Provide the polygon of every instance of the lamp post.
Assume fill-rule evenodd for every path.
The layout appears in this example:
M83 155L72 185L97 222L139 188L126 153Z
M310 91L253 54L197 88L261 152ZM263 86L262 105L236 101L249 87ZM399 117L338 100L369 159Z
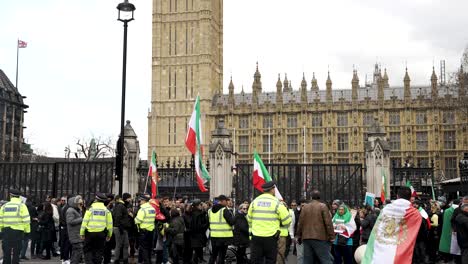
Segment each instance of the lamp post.
M124 156L123 158L124 146L124 132L125 110L125 104L126 82L126 73L127 51L127 30L128 22L134 20L133 14L135 9L136 9L134 5L128 2L128 0L123 0L125 1L117 5L118 13L118 20L123 22L124 29L123 52L123 60L122 83L121 120L121 125L119 145L118 147L120 152L120 159L118 160L119 164L116 165L120 167L119 183L119 195L122 196L123 190L123 164Z

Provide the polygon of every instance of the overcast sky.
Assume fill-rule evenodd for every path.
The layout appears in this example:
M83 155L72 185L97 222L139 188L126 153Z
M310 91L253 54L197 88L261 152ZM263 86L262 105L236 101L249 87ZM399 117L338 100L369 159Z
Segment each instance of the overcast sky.
M438 68L440 59L446 60L447 71L455 71L459 64L462 52L468 41L468 1L464 0L405 0L381 1L368 0L356 1L268 0L224 0L224 89L226 93L231 73L237 93L243 85L246 92L250 92L256 64L258 60L264 91L274 91L278 73L287 73L294 89L298 89L304 71L310 89L311 72L315 72L321 89L325 88L326 73L329 68L334 89L349 89L353 66L357 68L362 86L366 74L371 75L376 62L387 68L390 85L401 85L406 63L413 84L428 85L433 64ZM116 20L118 0L82 0L78 1L50 0L2 0L0 15L0 67L14 84L16 61L16 42L18 38L27 42L29 47L20 50L19 90L29 108L25 116L25 139L34 149L52 156L63 156L65 147L74 144L78 138L109 137L116 139L120 129L120 114L123 30L122 23ZM129 23L128 46L126 119L130 120L139 138L143 160L147 156L147 116L150 105L151 77L151 0L134 0L136 20Z

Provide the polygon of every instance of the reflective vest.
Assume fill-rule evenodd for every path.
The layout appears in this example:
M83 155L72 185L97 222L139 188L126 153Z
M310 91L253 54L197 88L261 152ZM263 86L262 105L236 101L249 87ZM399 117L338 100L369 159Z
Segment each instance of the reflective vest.
M15 230L22 231L25 233L30 233L30 217L29 212L26 205L22 203L20 198L12 197L10 201L2 206L0 209L0 232L4 228L10 228Z
M264 193L256 198L252 203L250 207L248 212L247 217L248 222L251 227L252 233L254 236L263 237L270 237L275 235L280 229L280 225L288 226L292 220L290 215L286 207L281 205L280 201L275 197L268 193Z
M113 222L111 213L105 206L102 202L94 202L89 210L87 210L83 218L83 221L80 230L80 236L84 236L86 231L93 233L101 232L107 229L107 236L110 237L112 236Z
M143 204L142 204L135 218L135 223L139 228L140 229L146 231L153 231L155 227L155 220L156 214L155 209L150 205L151 204L147 202Z
M224 210L227 208L223 208L221 209L215 213L210 210L208 212L209 218L210 232L210 236L214 238L226 238L233 237L233 230L231 226L227 223L224 217Z

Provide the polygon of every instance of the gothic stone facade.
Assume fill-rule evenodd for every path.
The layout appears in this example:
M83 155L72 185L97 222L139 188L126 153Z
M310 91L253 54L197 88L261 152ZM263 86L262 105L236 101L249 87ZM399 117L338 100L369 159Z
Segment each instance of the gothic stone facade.
M326 90L319 90L316 78L313 76L309 90L304 76L299 90L292 90L290 81L285 78L283 83L278 76L276 92L268 93L262 92L261 77L257 66L251 93L234 94L234 85L231 80L228 94L214 96L209 116L211 119L224 118L234 137L235 152L239 154L237 158L238 162L251 162L254 148L266 159L270 156L272 162L295 163L301 162L314 163L358 163L365 164L365 147L369 126L377 121L383 129L390 146L391 166L398 167L407 162L415 166L426 167L434 165L437 177L454 178L457 174L458 161L468 149L468 123L466 85L463 81L466 76L462 67L459 73L460 80L456 86L440 87L434 69L430 81L430 86L411 86L408 70L404 77L403 87L389 87L386 69L383 75L381 69L376 65L373 84L360 87L357 72L353 72L351 89L333 90L330 75L326 81Z
M209 109L212 103L213 95L222 91L223 61L223 0L153 0L153 35L152 76L152 90L151 109L148 115L148 152L150 156L153 149L157 152L159 157L177 157L189 154L184 145L187 124L193 109L194 98L199 94L201 103L202 114L204 143L209 144L209 132L214 129L214 123L208 121L207 113L205 109Z
M199 93L201 100L204 145L208 147L216 119L223 117L233 136L233 142L238 162L251 162L253 149L257 150L266 161L270 155L271 162L355 163L363 163L367 128L376 117L390 141L392 165L398 166L407 161L417 166L428 166L433 161L437 175L443 175L447 178L455 177L457 170L457 162L467 150L467 120L465 87L440 87L434 72L429 87L411 87L408 72L404 77L403 87L389 87L387 74L376 67L372 85L360 87L357 72L353 73L351 90L333 90L330 75L326 82L326 90L320 90L314 75L309 90L304 76L299 90L293 90L285 75L284 81L278 80L276 92L263 92L260 73L257 68L251 93L234 94L234 84L229 84L229 95L222 94L223 65L223 0L153 0L153 27L152 90L151 109L148 115L148 153L155 149L160 159L185 159L189 155L184 145L187 124L193 107L194 98ZM465 108L459 108L464 102Z
M15 86L11 82L2 70L0 70L0 161L17 161L20 159L23 146L23 126L24 114L28 106L24 104L23 99L24 97L20 94Z

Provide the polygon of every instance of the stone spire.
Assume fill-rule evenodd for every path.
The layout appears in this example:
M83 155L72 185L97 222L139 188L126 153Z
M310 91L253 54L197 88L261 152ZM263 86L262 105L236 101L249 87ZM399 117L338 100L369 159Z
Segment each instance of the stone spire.
M256 64L256 71L254 75L254 83L253 81L252 89L253 93L261 94L260 93L262 92L261 75L258 68L258 61Z
M436 99L438 96L438 90L437 83L438 79L435 72L434 66L433 65L433 69L431 77L431 95L432 99Z
M328 70L328 76L326 82L326 100L327 102L332 103L333 99L332 94L332 82L330 77L330 73Z
M303 78L301 82L301 102L303 103L307 103L307 83L305 79L305 75L303 72Z
M311 83L311 89L314 93L318 92L319 89L317 81L315 77L315 72L313 72L313 75Z
M358 96L359 80L357 73L357 70L353 70L353 76L351 84L352 84L352 99L353 101L357 101L358 100Z
M282 97L282 83L280 79L280 74L278 74L278 79L276 85L277 90L276 93L276 100L277 104L281 104L283 102Z
M379 101L383 101L384 99L384 80L381 74L381 70L379 70L379 74L377 78L377 89L378 89L377 93L377 97Z
M459 97L461 98L465 96L466 94L465 82L466 80L466 73L464 72L463 65L460 65L460 68L458 76L459 88Z
M287 78L287 74L285 72L285 76L283 84L283 92L288 92L289 90L289 82Z
M410 77L409 77L407 68L405 69L404 84L404 97L405 101L411 101L411 97L410 82Z
M378 63L375 63L373 78L373 84L377 84L378 82L378 78L382 76L381 75L380 69Z
M234 105L234 85L232 79L232 74L231 77L230 82L228 88L229 92L229 96L228 99L229 105Z
M389 78L387 74L386 67L384 70L383 81L384 89L388 89L389 87Z

